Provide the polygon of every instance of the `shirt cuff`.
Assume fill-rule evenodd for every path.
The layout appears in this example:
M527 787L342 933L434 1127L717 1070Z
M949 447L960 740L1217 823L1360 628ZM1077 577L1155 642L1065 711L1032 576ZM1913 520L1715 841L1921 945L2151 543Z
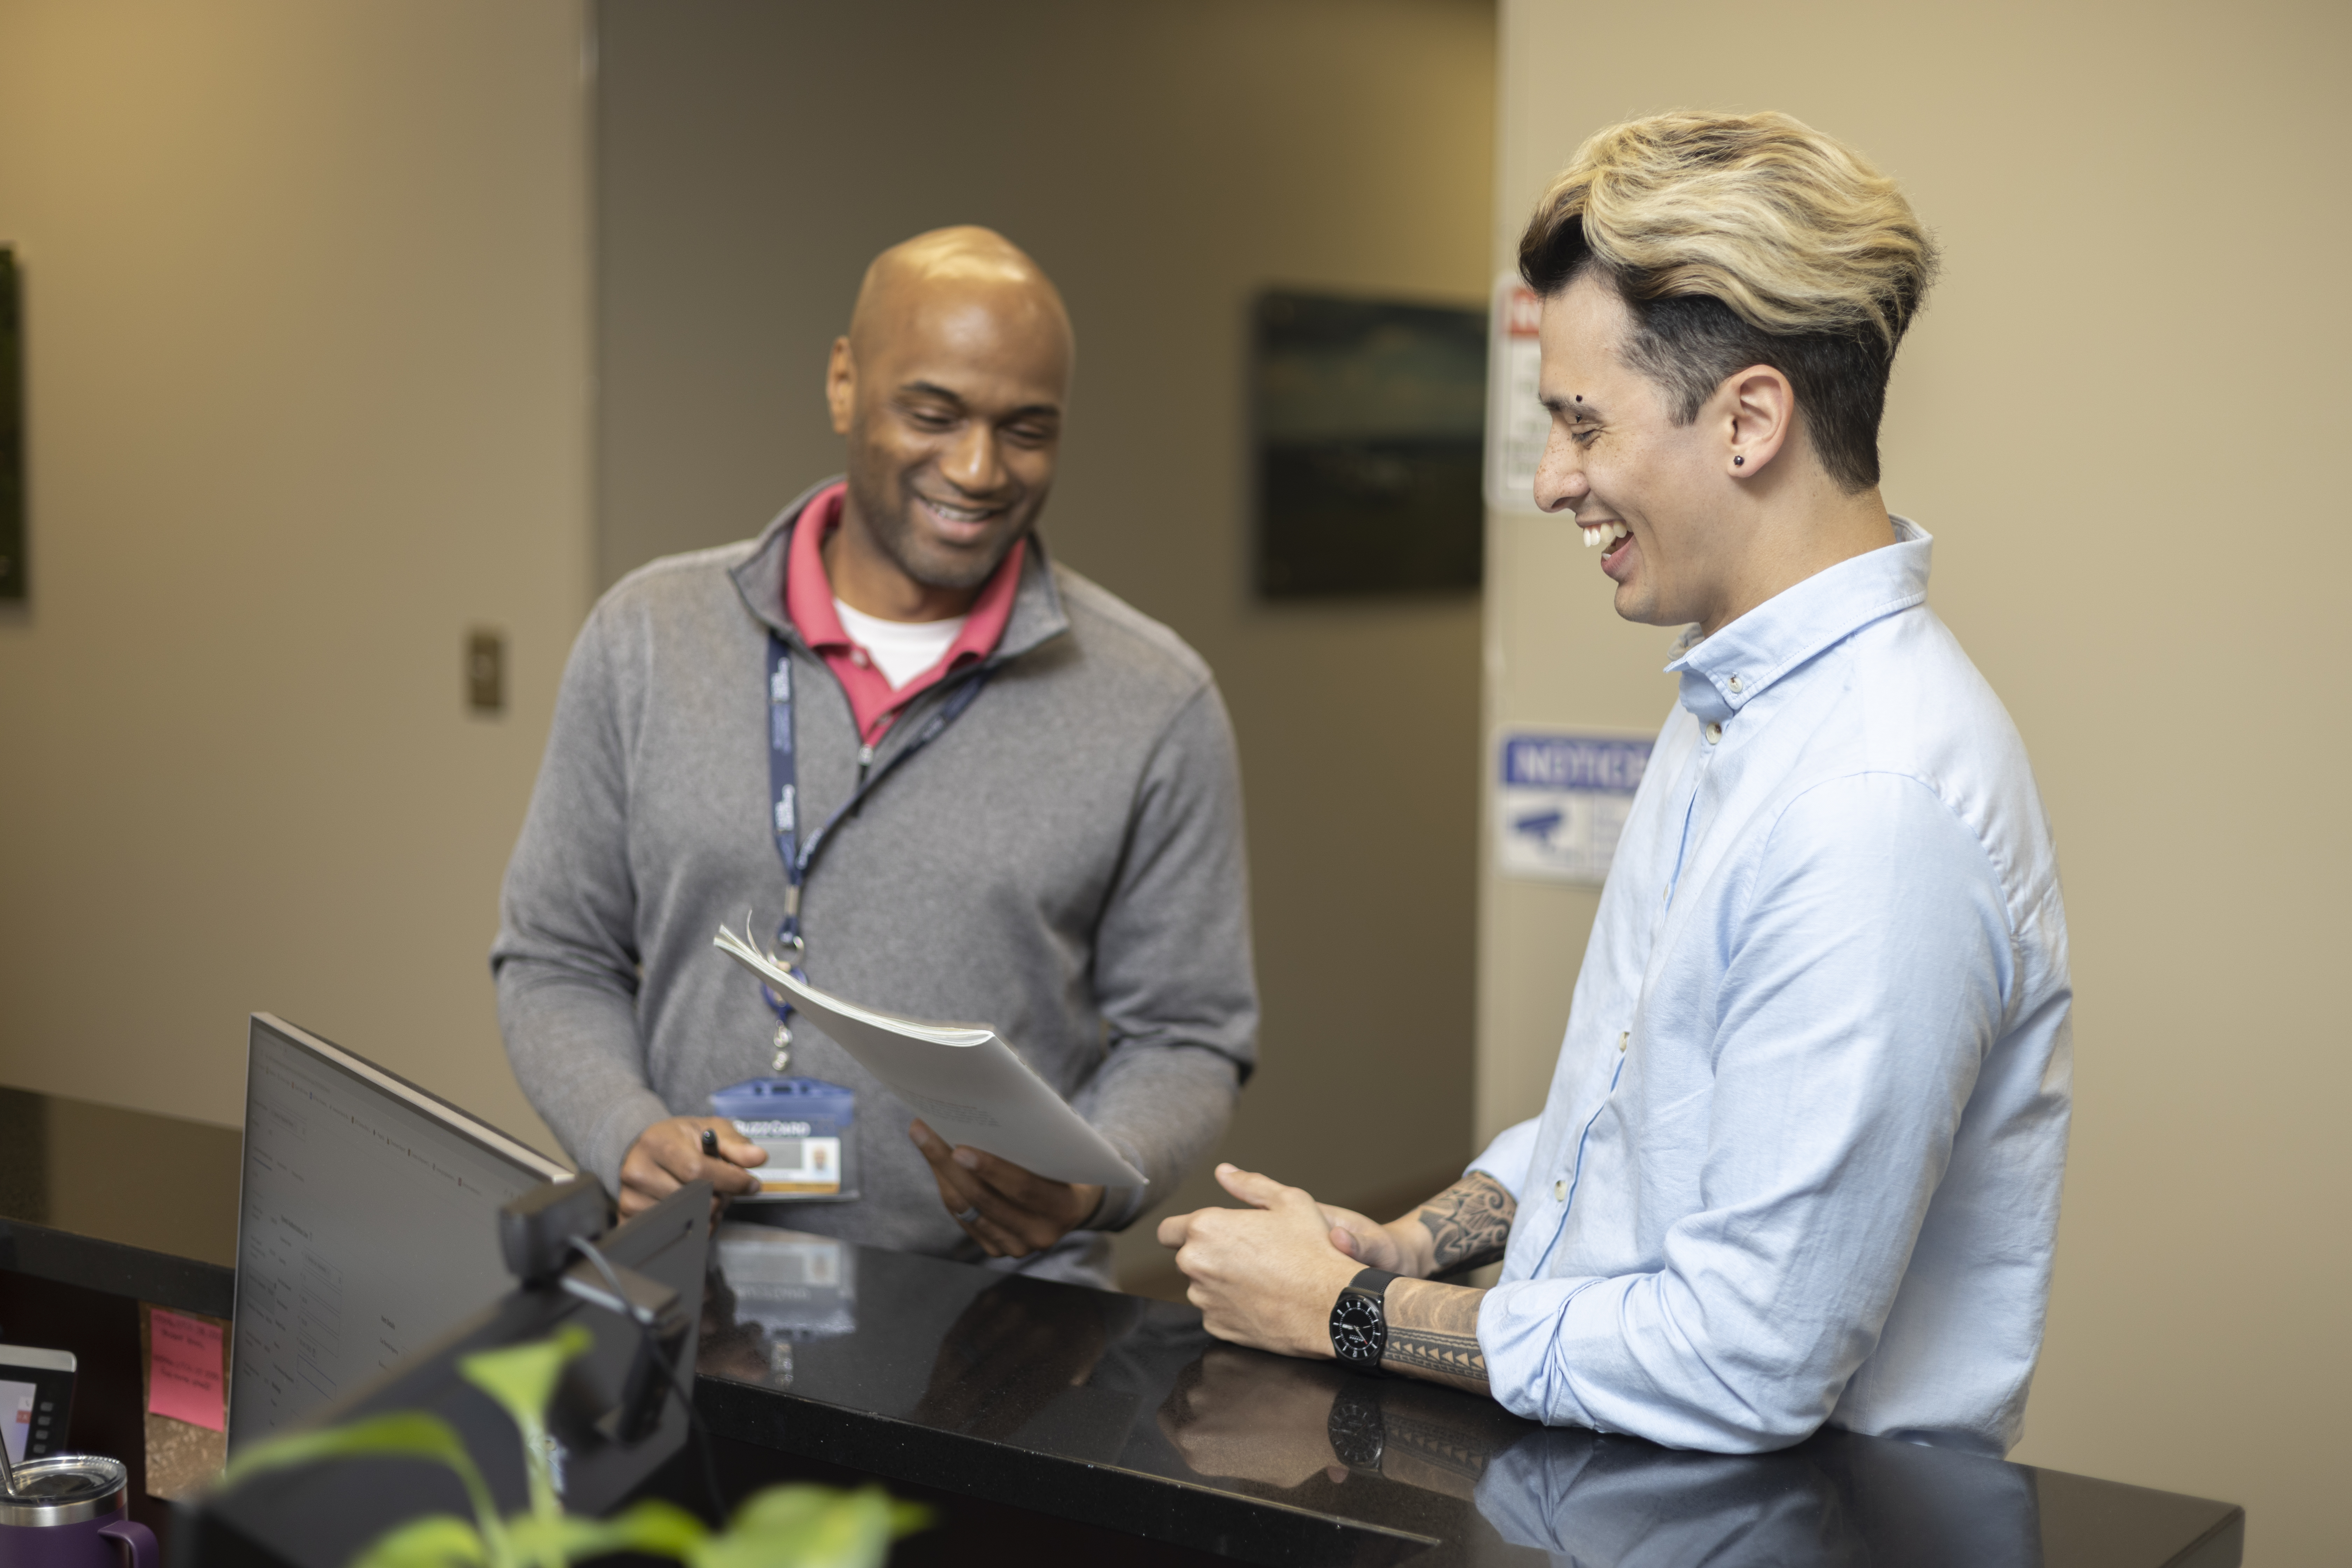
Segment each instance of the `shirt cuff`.
M1480 1303L1476 1337L1486 1363L1492 1396L1515 1415L1550 1426L1570 1425L1601 1429L1575 1393L1565 1351L1570 1305L1580 1293L1605 1281L1599 1277L1508 1281L1488 1289Z
M1510 1193L1515 1204L1518 1203L1533 1157L1541 1120L1535 1117L1507 1129L1496 1137L1481 1154L1464 1170L1465 1177L1474 1173L1485 1173Z

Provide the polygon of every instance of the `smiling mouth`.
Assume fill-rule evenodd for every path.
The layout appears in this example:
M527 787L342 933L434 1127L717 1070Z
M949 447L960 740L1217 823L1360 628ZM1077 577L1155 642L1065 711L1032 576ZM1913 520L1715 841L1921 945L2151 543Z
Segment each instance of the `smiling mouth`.
M952 533L968 533L1003 515L1009 509L1003 506L978 507L945 502L918 492L915 499Z
M1631 534L1630 529L1621 521L1611 521L1581 526L1585 545L1589 548L1600 546L1603 549L1601 563L1605 570L1612 559L1621 555Z

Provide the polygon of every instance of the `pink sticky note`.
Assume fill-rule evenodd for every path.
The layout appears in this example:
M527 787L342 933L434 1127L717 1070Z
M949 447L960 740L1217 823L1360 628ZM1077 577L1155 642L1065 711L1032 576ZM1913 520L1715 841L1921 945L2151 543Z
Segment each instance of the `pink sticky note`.
M150 1311L151 1368L148 1411L219 1432L226 1431L221 1327L160 1308Z

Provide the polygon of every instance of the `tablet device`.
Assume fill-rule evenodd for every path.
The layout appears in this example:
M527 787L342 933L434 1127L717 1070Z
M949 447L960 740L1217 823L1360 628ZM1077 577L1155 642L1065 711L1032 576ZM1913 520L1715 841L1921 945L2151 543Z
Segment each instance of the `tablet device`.
M11 1465L68 1450L68 1437L77 1358L69 1352L0 1344L0 1442Z

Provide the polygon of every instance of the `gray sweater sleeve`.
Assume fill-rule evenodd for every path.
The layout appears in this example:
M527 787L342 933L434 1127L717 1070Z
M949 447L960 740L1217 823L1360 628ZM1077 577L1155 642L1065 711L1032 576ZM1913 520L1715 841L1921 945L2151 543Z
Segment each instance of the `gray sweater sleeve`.
M638 981L635 887L627 855L627 753L614 674L610 616L602 609L589 617L567 663L549 742L524 826L507 871L501 896L501 927L491 953L503 1037L513 1069L525 1093L575 1161L617 1192L620 1163L642 1130L670 1113L648 1084L636 1016Z
M1230 721L1214 685L1205 683L1165 731L1142 773L1118 874L1097 926L1093 958L1095 994L1108 1026L1109 1056L1073 1103L1150 1179L1150 1187L1108 1194L1095 1226L1120 1229L1165 1199L1227 1128L1243 1080L1255 1066L1258 1011L1252 963L1240 778Z

